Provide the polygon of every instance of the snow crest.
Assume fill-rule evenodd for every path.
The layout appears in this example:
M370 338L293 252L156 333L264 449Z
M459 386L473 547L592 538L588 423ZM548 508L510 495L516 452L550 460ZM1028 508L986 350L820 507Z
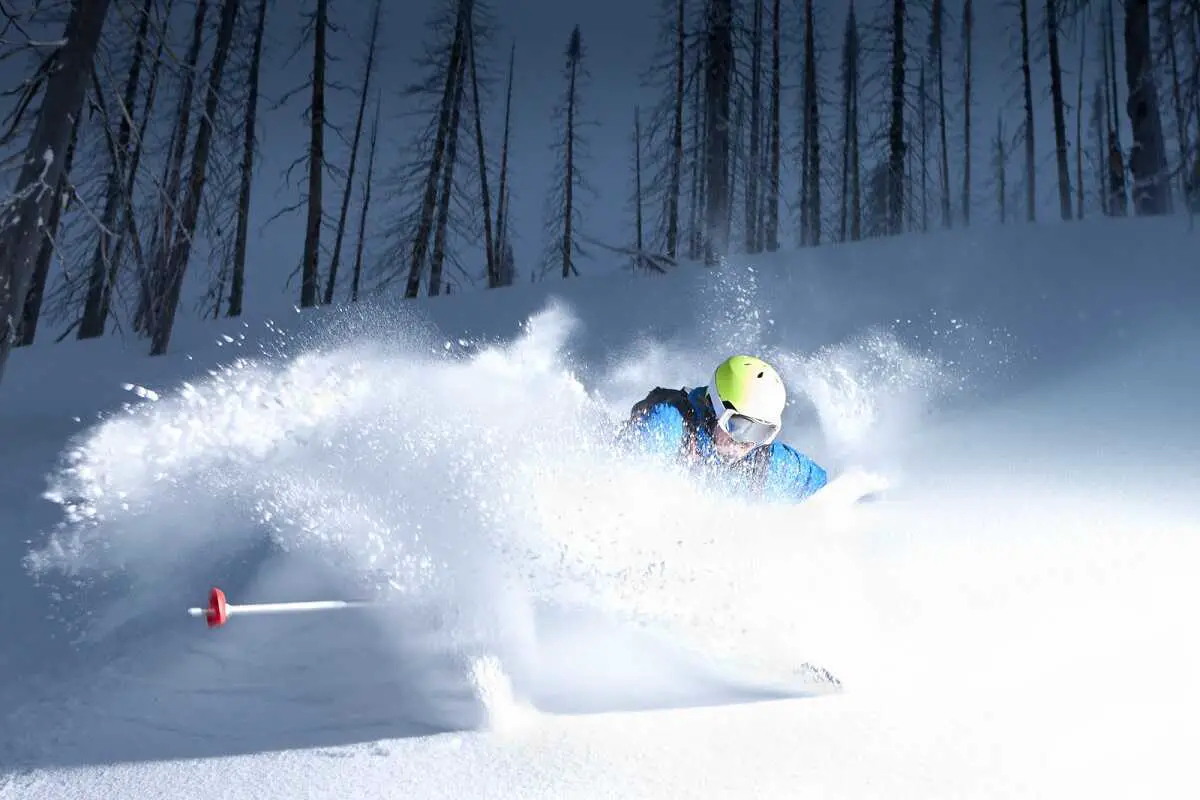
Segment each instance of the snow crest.
M821 611L833 603L850 614L860 601L859 576L835 509L759 505L706 488L681 473L617 453L610 440L630 396L662 382L635 353L585 383L566 351L578 324L566 308L554 305L526 321L520 336L503 343L446 342L433 353L422 335L400 344L385 330L309 350L293 358L237 359L205 380L170 391L142 392L143 402L92 429L67 455L46 496L63 507L65 523L27 557L29 569L69 600L87 596L97 612L86 619L86 635L95 638L178 596L180 586L203 587L231 560L257 547L319 560L345 578L346 590L386 602L439 609L438 617L483 660L498 652L530 654L537 636L537 605L583 606L681 636L689 646L734 661L789 672L821 657L821 649L842 634ZM793 384L819 411L824 434L834 444L869 435L896 389L911 408L937 369L935 362L908 355L898 341L886 343L867 371L848 352L828 351L811 360L780 354ZM650 342L682 363L703 363L701 354ZM874 410L851 417L835 416L849 398Z

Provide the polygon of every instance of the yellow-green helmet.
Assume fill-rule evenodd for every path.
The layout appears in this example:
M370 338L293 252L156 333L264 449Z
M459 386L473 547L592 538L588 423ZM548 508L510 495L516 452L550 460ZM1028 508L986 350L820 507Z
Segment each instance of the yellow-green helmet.
M786 404L786 388L779 374L770 364L755 356L737 355L724 360L715 370L712 383L712 392L715 396L714 410L719 416L723 410L722 406L731 407L741 414L778 426L782 425L782 413Z

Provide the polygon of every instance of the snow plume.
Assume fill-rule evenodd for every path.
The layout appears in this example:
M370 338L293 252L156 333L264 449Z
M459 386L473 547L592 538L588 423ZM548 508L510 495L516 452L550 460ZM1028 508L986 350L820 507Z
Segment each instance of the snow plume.
M952 368L935 356L914 351L903 345L895 335L883 330L876 330L843 344L824 348L810 355L781 354L781 369L792 391L808 400L815 411L832 457L840 463L874 462L889 457L901 446L905 437L917 432L922 416L958 382Z
M234 361L202 382L159 392L95 428L69 453L46 496L63 507L65 523L27 557L31 570L70 600L119 599L86 621L88 637L102 637L149 609L193 603L229 562L258 547L318 561L341 578L341 590L409 608L432 609L476 673L486 663L490 696L509 680L496 664L505 663L518 683L536 664L539 607L581 606L682 637L691 649L784 673L820 658L856 607L857 570L834 525L817 508L761 506L698 482L676 470L618 453L610 446L614 417L627 411L601 401L603 392L635 392L670 381L617 365L588 392L566 352L577 323L564 307L553 305L528 320L517 338L504 343L439 342L430 329L408 322L409 335L397 341L395 319L358 320L333 341L309 341L301 354ZM915 365L904 374L922 386L924 363L895 342L878 341L875 350L853 348L780 361L819 406L827 434L836 440L868 435L879 420L869 411L838 412L847 400L869 405L896 380L860 381L851 393L826 376L862 372L862 352L882 363ZM644 346L677 369L694 368L702 381L710 368L702 350L651 342ZM826 621L821 611L832 603L842 609L839 626ZM566 654L558 672L587 669L577 657Z

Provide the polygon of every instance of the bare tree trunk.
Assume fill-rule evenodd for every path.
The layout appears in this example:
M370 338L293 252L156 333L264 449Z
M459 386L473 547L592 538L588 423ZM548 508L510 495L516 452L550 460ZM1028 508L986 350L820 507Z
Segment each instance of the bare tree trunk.
M733 228L733 212L736 201L736 188L738 184L740 144L744 127L745 106L744 95L739 93L736 100L734 123L731 131L730 142L730 152L728 180L729 194L729 201L727 211L727 222L731 232Z
M1097 197L1101 214L1108 216L1111 212L1108 183L1108 164L1107 129L1106 124L1108 118L1105 89L1107 76L1096 80L1093 96L1093 109L1092 122L1095 139L1095 158ZM1102 40L1100 50L1104 50Z
M746 169L745 228L745 248L747 253L755 253L758 249L758 201L761 161L760 155L762 122L761 109L762 48L764 31L763 0L750 0L753 4L751 72L749 151Z
M488 288L496 288L500 286L499 263L499 255L492 230L491 199L489 187L485 146L482 123L482 103L479 90L476 55L476 36L473 23L468 21L469 64L471 79L474 125L483 215L484 235Z
M245 124L238 207L230 291L227 314L230 318L240 316L243 309L246 257L254 159L254 151L261 66L261 58L267 7L267 0L259 0L259 4L249 74L247 113Z
M381 0L375 0L372 17L370 37L354 131L350 153L350 157L334 244L323 300L324 304L328 305L333 303L342 247L352 192L357 159L364 121L366 104L375 56L380 16Z
M997 195L1001 224L1005 224L1008 220L1007 203L1007 164L1009 155L1006 142L1002 116L997 117L997 131L993 144L994 154L993 158L996 177Z
M1046 0L1046 20L1051 82L1058 186L1061 218L1065 221L1071 221L1072 215L1070 175L1067 146L1065 113L1065 104L1058 41L1059 17L1058 6L1059 0Z
M496 218L497 258L503 255L507 229L508 173L508 161L509 141L511 126L511 113L513 86L513 70L515 59L515 43L510 50L510 55L504 119L504 127L501 150Z
M1106 23L1107 41L1105 67L1109 85L1109 151L1108 160L1109 164L1110 206L1110 214L1125 216L1128 212L1128 200L1126 190L1125 169L1120 122L1118 84L1116 74L1115 29L1115 20L1112 0L1107 0L1107 19Z
M471 0L458 0L457 17L454 37L447 66L439 115L438 129L430 162L422 203L422 210L417 232L413 240L409 272L406 284L405 297L410 299L418 297L421 277L427 256L430 236L433 229L437 195L437 180L441 173L451 116L451 107L456 91L456 76L464 45L466 4Z
M1026 161L1025 166L1027 220L1032 223L1036 221L1036 158L1030 51L1028 13L1028 0L1020 0L1020 13L1022 60L1021 65L1023 80L1025 116L1024 121L1024 136Z
M70 178L78 137L78 133L83 114L75 114L65 160L55 193L55 200L51 202L44 236L39 251L29 290L25 301L17 335L16 346L29 346L34 342L41 311L44 294L54 253L56 248L55 242L63 213L75 191Z
M645 265L642 181L641 146L640 109L635 105L634 122L634 134L633 139L635 156L634 163L635 185L634 197L635 211L635 248L634 265L635 269L640 269Z
M308 308L318 305L320 240L322 220L322 199L324 164L325 84L326 36L328 21L328 0L316 0L316 17L314 23L313 74L311 89L309 168L307 206L308 210L302 262L301 307Z
M891 103L888 133L888 177L887 208L888 234L897 235L904 231L906 145L904 136L905 40L904 36L905 8L904 0L893 0L891 64Z
M1081 23L1079 40L1080 44L1080 52L1077 79L1076 128L1075 144L1076 166L1076 215L1078 219L1083 220L1085 213L1084 197L1085 199L1083 167L1083 156L1084 146L1082 121L1083 117L1083 96L1084 72L1087 38L1085 29Z
M97 242L89 274L88 286L77 335L80 340L103 336L109 308L104 301L110 289L106 281L110 272L116 273L117 266L113 261L117 222L122 205L123 178L127 171L133 124L133 117L146 41L154 0L145 0L136 33L132 58L126 81L115 146L110 148L111 164L107 178L105 203L97 233Z
M769 190L765 241L767 251L774 252L778 250L779 205L781 156L781 0L774 0L772 16L772 78L770 108L770 164L768 176Z
M815 44L815 20L813 0L806 0L805 7L806 18L804 51L805 67L804 95L805 151L807 183L804 205L805 211L805 242L813 247L820 244L822 233L819 106Z
M940 147L941 213L943 227L949 229L952 225L950 193L951 189L950 183L946 107L944 54L944 11L943 0L933 0L932 13L933 23L932 36L933 34L932 48L934 57L935 77L938 96L937 105Z
M0 375L2 379L25 304L44 230L42 223L49 216L50 204L60 201L56 192L65 164L59 155L66 153L75 117L79 114L109 4L108 0L76 0L71 9L57 61L57 69L48 77L44 97L15 188L0 212Z
M182 208L181 233L175 239L168 264L166 301L160 315L156 315L152 338L151 355L161 355L167 351L201 206L207 163L224 67L229 53L240 0L224 0L217 40L214 46L214 58L209 77L203 116L198 129L187 195Z
M928 110L927 101L928 97L925 62L922 61L919 73L918 95L920 184L921 223L919 228L923 232L927 232L929 227L928 188Z
M151 274L149 262L146 257L138 231L133 202L134 191L145 144L145 135L151 121L167 43L167 36L158 31L158 42L146 92L143 115L136 137L136 143L131 154L122 197L123 235L117 237L115 251L102 303L104 317L108 318L112 297L119 276L115 268L123 262L124 249L127 243L133 248L135 269L138 277L138 312L142 318L135 317L133 330L144 330L150 306L147 291ZM167 0L163 12L163 25L168 25L175 0ZM164 200L164 207L174 203L174 198Z
M841 189L838 229L838 241L843 242L847 241L849 230L849 200L850 162L853 108L853 97L851 83L853 77L852 68L852 36L854 21L854 8L851 4L844 32L841 61L842 73L842 143Z
M429 297L441 294L443 269L446 252L446 243L450 203L454 187L453 175L457 162L457 147L461 115L462 99L465 92L466 58L460 55L455 76L455 88L446 148L446 158L443 166L442 185L439 201L433 248L430 260L430 276L428 288ZM464 33L471 29L470 17L473 12L472 4L468 3L464 25ZM470 47L469 40L464 42L464 49Z
M1188 180L1191 145L1189 140L1187 115L1181 92L1182 77L1179 64L1178 49L1176 40L1178 25L1173 13L1172 2L1164 2L1161 6L1161 15L1168 65L1170 69L1172 85L1172 98L1176 120L1176 133L1180 157L1179 161L1180 189L1186 205L1190 208L1188 203L1189 185ZM1192 90L1200 98L1200 85L1196 85ZM1195 13L1198 24L1200 24L1200 8ZM1196 77L1200 80L1200 71ZM1195 55L1200 58L1200 52Z
M1153 72L1149 12L1149 0L1125 0L1125 60L1128 95L1126 108L1133 131L1133 144L1130 157L1130 169L1133 180L1133 200L1135 212L1140 215L1159 215L1169 213L1170 200L1164 142L1157 90Z
M973 103L973 11L972 0L964 0L963 19L964 77L964 110L963 125L964 147L962 196L961 201L964 226L970 224L971 210L971 160L972 156L971 137L971 115Z
M567 116L565 138L566 151L564 176L564 223L561 247L561 273L563 278L567 278L576 272L572 259L574 247L573 233L575 165L575 116L577 100L576 88L579 62L582 56L581 30L576 25L569 40L568 52L569 82L567 100Z
M666 252L669 258L674 260L678 257L680 230L680 207L684 150L685 59L685 43L686 39L685 18L685 0L676 0L675 76L674 117L672 135L672 159L670 175L671 183L668 196Z
M358 302L360 295L361 278L366 236L366 225L371 197L371 189L376 150L381 104L377 98L375 113L370 140L368 160L363 195L363 201L360 218L351 290L351 302Z
M730 128L729 124L734 52L733 43L733 0L711 0L708 12L705 96L706 120L706 237L705 260L708 265L715 265L728 253L730 192L729 179L730 147Z
M703 248L704 237L703 233L704 171L701 167L702 156L706 149L702 125L704 104L702 92L703 82L697 77L694 86L692 105L691 145L692 153L689 216L689 258L693 260L699 259ZM698 77L703 67L703 59L698 49L696 59L695 70Z
M208 8L208 0L197 0L190 45L172 138L171 153L167 161L162 193L162 210L156 222L153 241L154 259L149 271L143 270L139 282L139 302L134 322L134 330L152 335L158 325L157 316L161 314L169 280L169 259L177 229L176 204L179 200L184 158L186 154L196 77L199 73L199 58L203 42L204 24Z

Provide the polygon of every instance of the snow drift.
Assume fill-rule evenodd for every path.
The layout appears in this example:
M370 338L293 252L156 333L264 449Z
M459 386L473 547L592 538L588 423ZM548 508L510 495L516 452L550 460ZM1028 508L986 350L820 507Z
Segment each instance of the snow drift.
M74 383L23 353L9 372L18 389L0 409L6 429L78 408L93 389L106 418L81 430L50 472L47 496L61 516L20 555L35 584L23 599L73 642L55 649L34 625L9 637L60 659L60 668L20 683L19 734L8 748L27 796L51 796L72 779L108 793L116 779L198 793L225 781L209 756L248 756L281 796L298 790L294 770L343 793L373 794L376 780L426 796L487 790L526 796L823 792L931 796L1146 792L1169 797L1190 780L1183 742L1195 732L1197 651L1182 631L1195 604L1200 433L1187 398L1199 381L1186 356L1200 336L1193 312L1198 280L1187 259L1193 240L1170 221L1035 230L982 243L964 235L870 243L667 279L600 279L502 292L396 309L366 307L311 315L291 333L244 326L225 342L257 355L203 361L96 359L94 349L63 347ZM881 502L858 506L757 506L613 451L609 436L630 403L654 385L699 384L722 356L738 349L777 359L794 393L785 437L834 469L860 466L887 474L895 487ZM352 596L383 600L381 608L306 617L240 620L213 634L182 615L216 582L237 602ZM831 670L845 690L836 696L731 709L730 705L803 693L819 675L803 665ZM346 769L306 759L312 748L372 742ZM56 767L123 763L127 766L71 779ZM104 391L120 381L142 398L123 410ZM31 438L30 453L60 451L62 438ZM149 777L144 761L187 759ZM634 717L620 711L722 705ZM463 739L449 733L474 727L506 734ZM258 763L254 753L284 750L295 754ZM608 711L594 720L544 716ZM799 670L788 692L773 681Z

